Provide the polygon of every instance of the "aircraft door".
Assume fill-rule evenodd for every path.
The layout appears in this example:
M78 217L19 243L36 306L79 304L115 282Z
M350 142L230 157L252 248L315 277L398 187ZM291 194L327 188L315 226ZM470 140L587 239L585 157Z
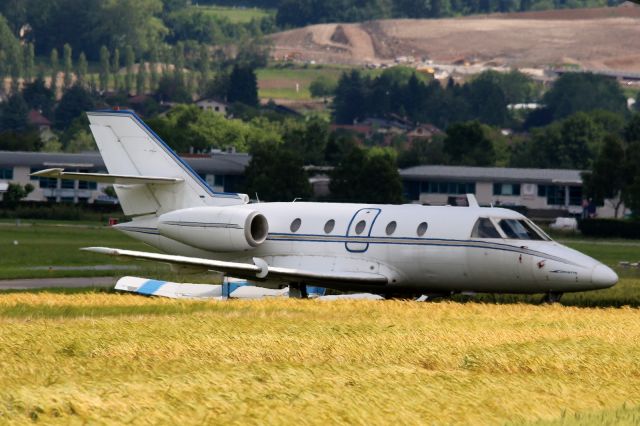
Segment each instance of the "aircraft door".
M351 238L345 244L346 250L353 253L358 253L367 252L370 243L366 242L371 233L372 228L381 210L377 208L365 208L357 211L352 218L348 227L346 236ZM361 239L364 242L357 242Z

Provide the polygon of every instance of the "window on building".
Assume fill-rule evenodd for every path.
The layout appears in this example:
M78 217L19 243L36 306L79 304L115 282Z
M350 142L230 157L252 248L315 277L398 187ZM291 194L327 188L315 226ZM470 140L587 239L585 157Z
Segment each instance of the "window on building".
M223 175L215 175L214 182L215 186L217 186L224 187L225 183L225 176Z
M521 188L520 184L512 183L493 183L493 195L500 196L519 196Z
M33 167L31 168L30 169L30 180L35 181L39 180L39 177L37 176L31 176L31 174L32 174L41 170L43 168Z
M475 183L467 182L422 182L421 187L421 192L425 193L440 194L460 194L475 193Z
M74 201L74 197L61 197L60 200L63 203L73 203Z
M576 186L570 186L569 189L569 205L576 206L580 206L583 198L582 187Z
M538 185L538 197L547 197L547 205L565 205L565 186L549 185Z
M7 180L12 180L14 175L13 170L13 168L0 168L0 179Z
M40 188L47 189L57 189L58 179L52 178L47 178L41 177L40 180Z
M75 187L75 180L63 179L61 181L61 188L68 189L74 189Z

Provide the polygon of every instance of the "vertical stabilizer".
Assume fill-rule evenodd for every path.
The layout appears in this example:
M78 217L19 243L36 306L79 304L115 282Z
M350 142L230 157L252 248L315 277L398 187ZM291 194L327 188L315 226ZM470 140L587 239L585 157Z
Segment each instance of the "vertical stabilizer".
M133 111L99 111L87 113L93 135L109 173L116 175L153 176L182 179L180 183L173 185L141 184L113 185L125 214L132 216L151 214L161 214L178 209L211 205L217 206L243 204L247 202L248 197L243 194L214 192L201 177L153 132Z

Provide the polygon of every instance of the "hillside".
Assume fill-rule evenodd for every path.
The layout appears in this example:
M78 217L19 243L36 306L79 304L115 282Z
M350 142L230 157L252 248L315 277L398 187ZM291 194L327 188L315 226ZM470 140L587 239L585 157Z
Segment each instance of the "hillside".
M621 6L616 8L565 10L477 16L463 18L432 20L385 20L351 24L320 24L274 34L271 38L274 44L274 56L279 59L286 57L322 63L357 64L389 62L400 56L412 56L417 59L426 58L442 64L461 62L536 68L564 64L574 64L583 68L640 71L640 6Z

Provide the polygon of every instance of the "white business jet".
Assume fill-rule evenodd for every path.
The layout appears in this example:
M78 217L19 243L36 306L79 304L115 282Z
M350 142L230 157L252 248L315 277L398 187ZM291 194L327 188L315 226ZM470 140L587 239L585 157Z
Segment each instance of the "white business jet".
M445 295L466 292L518 293L545 293L548 301L555 301L564 293L612 287L618 280L616 273L596 260L551 240L541 229L521 214L508 209L479 207L473 195L468 195L469 207L295 202L250 203L246 194L215 192L132 111L108 111L88 112L91 129L109 174L65 172L62 168L39 171L34 176L112 183L125 213L132 221L116 225L117 229L167 254L98 247L91 247L84 250L116 256L165 262L183 268L217 271L268 288L290 287L289 296L306 297L306 285L320 286L337 290L374 293L386 296Z

